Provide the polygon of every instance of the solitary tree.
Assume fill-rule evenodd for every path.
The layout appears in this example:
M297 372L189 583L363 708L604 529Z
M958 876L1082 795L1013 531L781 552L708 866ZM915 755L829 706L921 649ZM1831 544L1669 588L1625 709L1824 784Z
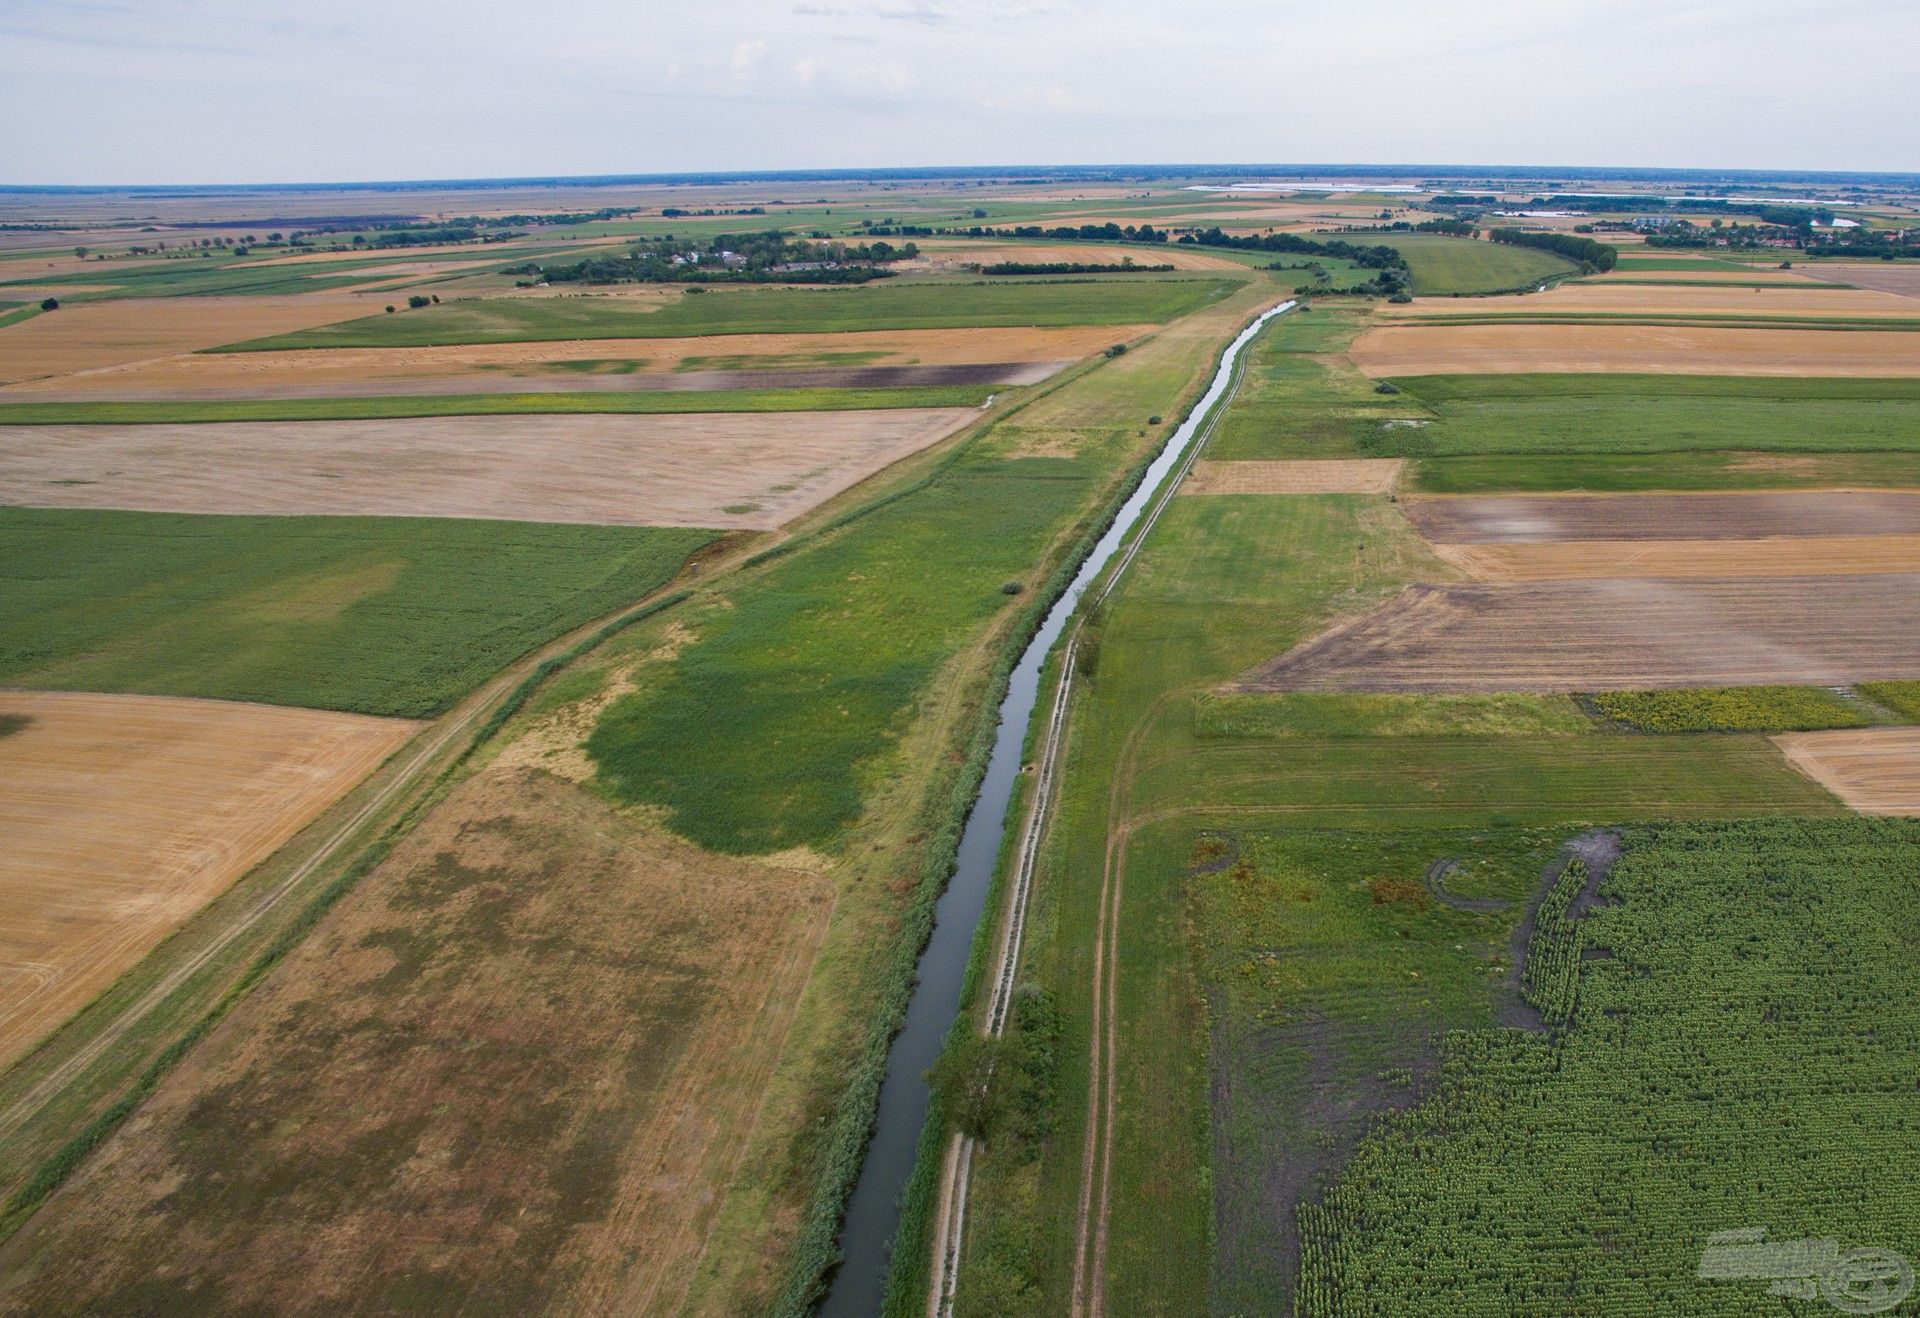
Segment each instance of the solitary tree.
M40 310L49 312L57 310L60 305L56 297L46 297L40 304Z

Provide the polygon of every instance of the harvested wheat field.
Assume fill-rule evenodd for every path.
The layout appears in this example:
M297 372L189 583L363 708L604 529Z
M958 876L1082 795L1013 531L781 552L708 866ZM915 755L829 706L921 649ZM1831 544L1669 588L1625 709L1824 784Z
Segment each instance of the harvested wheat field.
M460 393L479 380L526 377L548 381L565 371L576 390L593 375L580 369L668 372L816 369L845 366L893 366L1054 364L1074 361L1146 332L1151 326L1083 326L1050 328L967 328L808 334L761 334L659 339L584 340L378 349L345 348L172 356L71 378L40 380L0 390L0 402L80 397L259 397L356 396L386 392L385 381L434 381L440 393ZM334 321L348 314L332 303ZM50 319L43 316L1 335Z
M9 1062L99 992L211 899L265 858L396 749L420 724L407 721L331 712L169 697L0 692L0 933L0 1063Z
M153 1095L0 1251L0 1310L17 1311L664 1313L677 1311L714 1215L748 1140L832 905L831 885L812 873L705 853L625 820L588 793L537 772L487 770L464 783L163 1081Z
M1555 541L1547 543L1433 544L1434 555L1474 578L1490 581L1590 579L1625 577L1703 578L1817 576L1866 573L1920 573L1920 535L1864 535L1860 536L1788 536L1751 540L1712 539Z
M1709 283L1760 284L1790 287L1803 281L1803 272L1799 270L1782 270L1772 266L1755 266L1745 270L1700 270L1677 266L1671 270L1645 269L1620 270L1584 277L1581 283L1594 285L1649 283L1670 281L1681 284Z
M219 513L465 517L589 524L771 529L982 416L975 408L838 412L452 417L394 420L0 427L0 502L25 506Z
M1354 459L1346 460L1278 460L1196 461L1179 492L1184 495L1262 494L1376 494L1391 492L1405 461L1401 459Z
M1402 499L1399 506L1417 530L1431 542L1453 544L1525 544L1560 541L1644 540L1740 540L1779 537L1920 536L1920 491L1816 490L1812 491L1673 494L1418 497Z
M369 301L346 292L318 292L298 296L133 298L71 304L0 330L0 385L60 376L160 358L266 335L320 326L368 313Z
M1920 816L1920 727L1901 727L1786 734L1773 738L1791 764L1861 814Z
M1071 263L1106 266L1117 265L1129 259L1137 266L1171 265L1177 270L1244 270L1246 264L1218 256L1167 245L1150 250L1096 243L1080 244L1063 243L1027 244L1006 241L950 242L919 240L921 262L933 268L953 268L970 264L991 264L1003 262L1042 264Z
M1917 312L1910 299L1868 289L1843 288L1801 279L1785 288L1722 288L1685 285L1666 288L1635 285L1564 283L1544 292L1517 297L1484 299L1467 308L1422 301L1380 308L1388 319L1505 315L1520 317L1565 314L1867 318L1914 318Z
M1323 690L1459 693L1499 691L1567 692L1728 685L1827 684L1920 678L1920 574L1729 579L1630 579L1409 587L1384 607L1312 639L1248 675L1247 690Z
M1351 346L1350 359L1371 377L1465 373L1604 372L1800 376L1920 377L1920 332L1680 327L1633 325L1531 324L1387 325L1367 329Z
M1800 272L1813 279L1829 280L1883 292L1910 300L1920 297L1920 264L1883 262L1851 263L1818 262L1802 266Z

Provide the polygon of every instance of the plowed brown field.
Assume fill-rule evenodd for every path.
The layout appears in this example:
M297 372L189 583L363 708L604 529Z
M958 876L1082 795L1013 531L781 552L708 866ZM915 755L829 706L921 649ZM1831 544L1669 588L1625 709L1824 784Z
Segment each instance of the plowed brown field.
M1629 540L1719 540L1779 537L1920 536L1920 491L1797 491L1730 493L1407 498L1399 505L1418 531L1431 542L1459 544L1521 544L1560 541Z
M1196 461L1180 491L1183 495L1252 494L1362 494L1391 492L1405 460L1400 459L1356 459L1348 460L1280 460Z
M813 873L701 852L622 818L587 792L535 771L485 771L460 787L160 1083L153 1096L0 1251L0 1311L617 1314L676 1313L724 1191L745 1149L833 903L830 883Z
M1250 674L1244 684L1254 690L1340 690L1393 692L1580 691L1758 684L1825 684L1920 678L1920 574L1886 574L1725 580L1621 579L1494 585L1414 586L1371 614L1322 634Z
M190 916L272 852L406 740L418 723L330 712L167 697L0 692L0 1063L10 1061L105 987Z
M1920 377L1920 332L1707 328L1633 325L1519 324L1412 325L1387 323L1364 332L1351 346L1351 359L1370 376L1466 373L1611 372L1745 375Z
M1920 298L1920 264L1907 263L1903 264L1879 262L1848 264L1822 262L1803 266L1803 273L1812 278L1834 281L1880 291L1907 299Z
M439 393L460 393L472 380L539 376L545 389L565 362L632 363L647 373L691 369L810 368L843 365L959 365L1074 361L1146 332L1150 326L1083 326L1050 328L968 328L809 334L769 334L667 339L584 340L413 348L303 350L201 355L175 355L59 379L45 379L0 389L0 402L75 397L355 396L384 393L383 381L436 381ZM270 331L250 329L168 349L149 346L136 355L149 358ZM364 303L345 310L337 303L302 324L325 323L365 311ZM0 351L10 343L8 336L57 317L42 316L0 333ZM25 376L0 370L0 382ZM177 298L170 306L206 300ZM577 381L592 377L566 372Z
M469 517L575 523L773 529L878 470L982 416L976 409L885 409L849 412L453 417L371 421L231 422L212 424L0 427L0 502L30 506L222 513Z
M1622 540L1570 541L1530 544L1441 544L1433 546L1436 555L1474 578L1491 581L1590 579L1622 577L1777 577L1920 571L1920 535L1890 536L1785 537L1757 540Z
M1920 728L1901 727L1788 734L1774 739L1792 764L1861 814L1920 816Z

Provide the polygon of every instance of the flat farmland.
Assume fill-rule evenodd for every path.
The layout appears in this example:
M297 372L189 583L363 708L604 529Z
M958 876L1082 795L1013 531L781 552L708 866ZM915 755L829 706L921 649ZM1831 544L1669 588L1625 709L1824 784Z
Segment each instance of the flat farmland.
M1920 535L1780 536L1761 540L1709 539L1574 540L1528 543L1436 544L1433 550L1439 558L1477 579L1491 581L1673 577L1704 578L1820 576L1868 573L1920 573Z
M376 315L321 328L258 339L230 348L247 351L291 348L412 346L600 338L686 337L719 334L809 333L966 327L1009 327L1155 323L1179 317L1222 298L1236 286L1235 281L1190 277L1034 282L884 284L850 289L749 288L688 294L658 307L643 306L617 296L597 295L467 299L401 315Z
M1477 301L1470 304L1437 304L1429 302L1382 306L1381 314L1392 321L1454 315L1533 317L1555 315L1872 318L1913 319L1920 311L1910 299L1866 288L1847 288L1803 279L1782 287L1722 287L1679 285L1665 288L1645 285L1570 282L1524 297Z
M1242 271L1246 265L1225 256L1173 245L1120 245L1108 243L1022 242L1017 240L981 241L920 240L921 259L936 267L1007 262L1039 264L1068 263L1095 265L1117 265L1129 259L1137 266L1170 265L1181 271Z
M250 517L0 507L0 685L199 696L413 717L438 713L514 658L569 629L639 600L672 578L714 533L684 529L576 526L456 519Z
M1920 298L1920 263L1830 263L1825 261L1803 265L1800 269L1808 278L1834 281L1880 291L1910 300Z
M1920 377L1920 338L1908 332L1678 326L1552 324L1508 325L1494 324L1432 325L1389 324L1373 328L1354 341L1349 356L1371 376L1443 374L1622 372L1763 376Z
M323 325L370 309L368 301L345 293L316 293L303 296L225 298L135 299L73 303L0 330L0 385L94 370L209 348L243 339Z
M1572 262L1544 250L1443 235L1384 232L1341 235L1349 242L1392 246L1408 259L1415 295L1489 294L1530 287L1540 282L1577 273L1578 267Z
M1795 733L1774 738L1790 763L1836 795L1851 808L1862 814L1920 816L1920 727L1901 727Z
M1197 460L1179 490L1180 495L1265 494L1363 494L1391 492L1405 463L1399 459L1295 460Z
M0 1252L0 1309L368 1311L675 1312L746 1145L833 904L831 883L805 870L710 855L629 822L590 795L541 773L486 771L468 780L340 904L249 999L190 1053L132 1118Z
M405 420L232 422L206 424L0 427L0 501L26 506L214 513L488 518L571 524L773 529L871 474L979 418L979 410L951 408L837 412L418 418Z
M403 720L203 700L97 694L0 692L0 925L0 1063L11 1062L372 770L421 725Z
M1890 573L1873 575L1688 580L1617 579L1488 585L1414 585L1379 610L1331 630L1256 669L1243 680L1244 689L1459 693L1495 691L1551 692L1745 685L1826 685L1920 678L1920 575Z
M1424 537L1435 543L1479 545L1585 541L1739 540L1786 537L1920 536L1920 491L1795 491L1710 494L1653 494L1415 498L1402 499L1400 508Z
M386 392L398 382L435 382L443 393L459 393L484 381L571 378L577 381L603 374L622 379L654 375L865 367L1022 366L1071 362L1147 332L1147 324L1098 326L1016 327L706 336L659 339L581 339L540 342L381 349L294 350L237 354L176 353L68 378L43 379L0 389L0 403L47 397L347 397Z

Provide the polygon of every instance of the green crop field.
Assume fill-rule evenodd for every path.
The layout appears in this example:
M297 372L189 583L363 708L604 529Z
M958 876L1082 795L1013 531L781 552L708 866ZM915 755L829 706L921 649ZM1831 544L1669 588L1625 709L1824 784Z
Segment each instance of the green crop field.
M1391 246L1405 254L1412 272L1414 293L1418 296L1474 295L1510 292L1535 287L1541 282L1578 273L1579 266L1552 253L1537 249L1434 234L1408 234L1384 232L1351 235L1348 241Z
M1597 715L1634 731L1671 733L1724 731L1779 732L1868 726L1873 720L1861 705L1825 687L1746 686L1725 688L1605 692L1586 698Z
M1864 695L1890 710L1902 721L1910 723L1920 723L1920 682L1906 681L1861 684L1857 689Z
M861 330L1157 323L1183 315L1230 292L1234 283L1219 279L1141 278L1049 282L880 284L847 289L739 288L693 292L653 310L637 310L629 299L595 295L469 300L391 315L383 314L224 347L218 352L294 348L414 346L604 338L641 338L753 333L826 333Z
M619 413L669 414L720 412L774 412L908 408L980 407L991 394L1007 392L1009 386L963 385L872 389L809 388L797 389L559 393L519 393L325 398L63 402L0 405L0 424L119 424L428 417L432 416Z
M1882 379L1540 374L1524 375L1414 377L1392 380L1408 402L1424 407L1431 419L1425 426L1376 427L1355 445L1358 452L1371 456L1445 457L1482 454L1623 454L1710 450L1823 453L1920 450L1920 380Z
M1751 1314L1771 1311L1764 1276L1701 1277L1713 1233L1761 1227L1772 1240L1833 1239L1841 1251L1870 1246L1912 1253L1920 1244L1908 1173L1920 1156L1920 1097L1911 1075L1920 1040L1910 949L1919 931L1920 826L1908 821L1773 821L1634 830L1591 910L1568 910L1576 868L1544 908L1528 954L1527 982L1549 1030L1472 1031L1449 1037L1437 1092L1369 1135L1325 1201L1303 1212L1304 1262L1295 1311L1303 1315L1404 1315L1445 1296L1451 1311L1531 1315Z
M443 519L215 516L0 508L0 685L201 696L408 716L437 713L514 658L557 634L642 597L664 583L713 533L675 529L593 527Z

